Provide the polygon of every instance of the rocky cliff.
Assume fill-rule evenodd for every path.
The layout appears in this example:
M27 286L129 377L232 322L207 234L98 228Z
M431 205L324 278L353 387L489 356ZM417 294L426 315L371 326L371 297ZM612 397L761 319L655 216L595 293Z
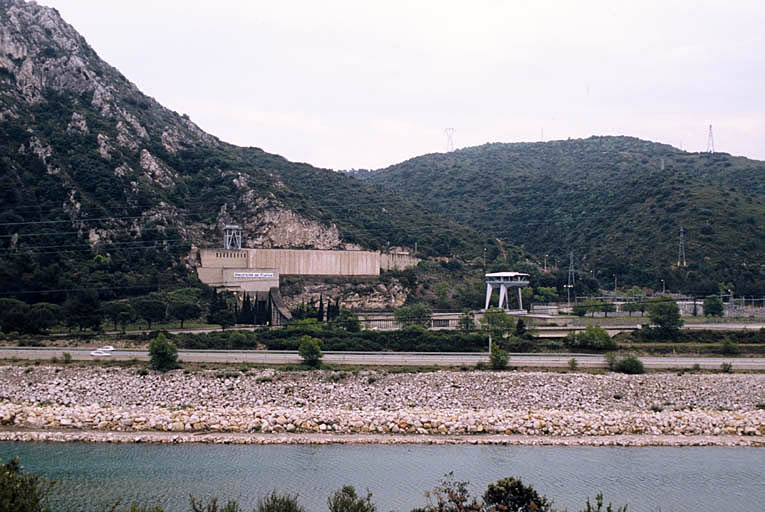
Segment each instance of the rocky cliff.
M333 171L297 164L255 148L234 147L204 132L187 117L165 108L142 92L115 68L102 61L86 41L51 8L19 0L0 0L0 251L0 290L10 294L36 292L24 298L34 300L58 300L63 292L41 293L37 291L100 288L100 295L113 296L185 280L189 271L182 263L193 247L219 245L222 224L233 221L245 227L245 245L252 247L339 248L383 248L392 244L410 247L418 242L420 252L435 254L475 253L474 232L425 211L392 193L383 192Z

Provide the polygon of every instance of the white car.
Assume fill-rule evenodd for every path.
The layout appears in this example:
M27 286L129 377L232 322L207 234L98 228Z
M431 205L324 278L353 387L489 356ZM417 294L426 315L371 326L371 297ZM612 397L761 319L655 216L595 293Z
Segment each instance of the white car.
M101 349L96 349L98 350L91 351L89 355L98 357L102 356L108 356L110 355L110 351L106 351Z

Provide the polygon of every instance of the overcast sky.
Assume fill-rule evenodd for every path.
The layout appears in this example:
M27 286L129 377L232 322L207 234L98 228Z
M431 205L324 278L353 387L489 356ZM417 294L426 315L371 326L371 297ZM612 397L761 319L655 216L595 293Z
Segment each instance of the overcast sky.
M671 144L689 151L705 151L711 122L717 150L765 160L765 10L762 0L509 1L294 1L94 0L40 0L53 7L88 40L100 56L165 106L190 116L201 128L231 143L258 147L294 160L335 169L383 167L425 153L445 151L447 126L453 129L456 148L491 142L538 141L604 135L630 135Z

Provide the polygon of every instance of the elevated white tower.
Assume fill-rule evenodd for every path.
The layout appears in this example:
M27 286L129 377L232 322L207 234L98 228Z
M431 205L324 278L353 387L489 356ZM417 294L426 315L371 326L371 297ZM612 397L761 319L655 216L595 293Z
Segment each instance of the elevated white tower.
M507 291L508 287L516 289L518 298L519 308L523 310L521 289L529 285L529 274L514 272L499 272L495 273L485 274L487 287L485 309L488 309L490 303L492 292L495 286L499 288L499 308L502 309L509 302L507 299Z

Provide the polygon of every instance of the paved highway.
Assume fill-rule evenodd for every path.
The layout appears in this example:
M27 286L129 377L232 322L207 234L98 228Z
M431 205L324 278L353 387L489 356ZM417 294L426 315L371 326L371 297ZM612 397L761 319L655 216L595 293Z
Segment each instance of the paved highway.
M484 353L341 352L324 352L323 362L328 364L382 366L474 366L479 362L488 363L488 355ZM178 352L181 362L253 363L271 365L300 363L301 359L296 351L236 351L182 350ZM54 357L61 359L64 352L69 352L74 360L149 360L148 352L143 350L114 350L110 356L91 356L91 349L62 348L2 347L0 351L0 359L49 360ZM691 368L698 364L701 369L719 369L724 362L730 362L734 369L765 370L765 358L705 357L673 357L640 357L646 368L659 369ZM602 368L607 365L604 356L588 354L523 354L511 353L509 365L513 367L535 367L566 368L570 359L575 357L580 368Z

